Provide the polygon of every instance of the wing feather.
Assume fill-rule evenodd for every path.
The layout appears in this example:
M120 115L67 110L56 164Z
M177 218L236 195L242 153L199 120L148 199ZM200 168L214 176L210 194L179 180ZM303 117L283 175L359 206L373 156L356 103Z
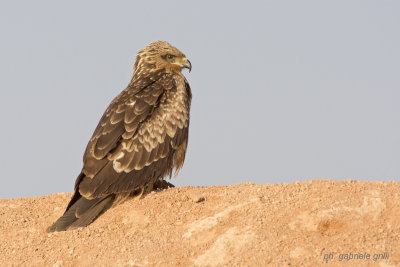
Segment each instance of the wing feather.
M178 90L177 86L186 86L186 84L180 85L176 83L172 75L164 75L158 81L153 81L147 86L140 90L136 90L132 93L128 88L113 100L100 121L87 147L84 157L84 166L82 172L87 176L79 183L79 192L87 198L100 197L112 193L134 190L148 183L152 180L157 179L171 173L174 165L174 151L179 148L187 136L189 115L187 106L174 106L176 101L174 95ZM190 94L188 102L190 106Z

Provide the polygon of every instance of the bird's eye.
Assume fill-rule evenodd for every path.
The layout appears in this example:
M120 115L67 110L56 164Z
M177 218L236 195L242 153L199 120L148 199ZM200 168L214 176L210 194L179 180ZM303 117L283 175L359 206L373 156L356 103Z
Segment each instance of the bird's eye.
M167 58L170 59L172 59L174 56L170 54L167 54Z

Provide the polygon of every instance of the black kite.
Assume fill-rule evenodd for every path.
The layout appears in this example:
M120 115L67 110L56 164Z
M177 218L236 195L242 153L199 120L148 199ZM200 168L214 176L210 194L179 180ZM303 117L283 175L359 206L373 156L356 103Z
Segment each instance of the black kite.
M171 175L174 168L177 172L183 166L188 140L189 115L192 94L189 84L181 72L183 68L191 69L191 63L181 51L164 41L157 41L150 44L139 52L136 57L133 76L129 84L111 103L104 113L89 142L83 157L83 168L76 180L74 194L68 205L64 214L51 226L47 230L51 232L64 230L87 226L108 209L134 195L140 195L167 184L163 179L166 175Z

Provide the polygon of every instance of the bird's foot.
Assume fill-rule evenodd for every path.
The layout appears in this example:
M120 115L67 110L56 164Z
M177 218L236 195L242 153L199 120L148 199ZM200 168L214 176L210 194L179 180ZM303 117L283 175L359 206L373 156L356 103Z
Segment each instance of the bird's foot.
M153 188L153 190L159 191L170 188L175 187L174 185L170 183L165 180L158 180L154 183Z

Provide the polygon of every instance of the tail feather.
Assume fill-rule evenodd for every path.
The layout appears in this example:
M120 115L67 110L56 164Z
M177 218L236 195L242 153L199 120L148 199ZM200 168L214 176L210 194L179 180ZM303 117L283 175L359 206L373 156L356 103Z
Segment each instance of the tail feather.
M102 198L91 199L87 199L79 194L80 195L75 194L73 197L64 214L51 226L47 228L47 232L63 231L80 227L84 227L88 225L98 218L102 214L111 207L115 199L115 195L109 195Z

